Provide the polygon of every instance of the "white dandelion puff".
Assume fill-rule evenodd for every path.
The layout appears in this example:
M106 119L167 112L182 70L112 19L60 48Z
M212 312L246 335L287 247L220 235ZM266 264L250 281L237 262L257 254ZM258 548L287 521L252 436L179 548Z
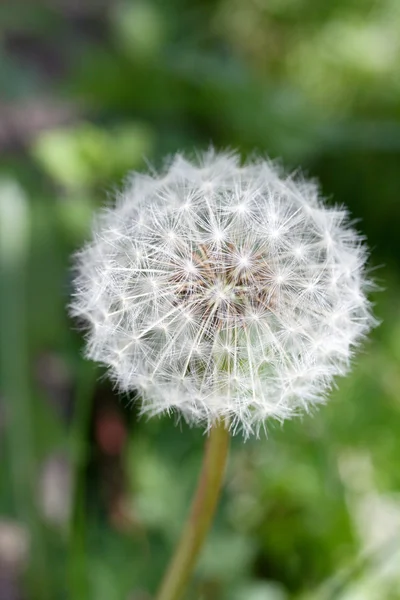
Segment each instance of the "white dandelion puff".
M237 154L208 152L193 163L178 154L162 174L153 176L134 174L113 207L101 213L94 228L93 239L78 255L72 312L87 324L87 356L106 365L122 390L140 392L143 413L151 415L175 411L189 422L209 427L222 418L228 418L233 431L242 430L245 436L258 431L269 417L284 420L323 401L336 376L347 373L353 351L374 323L366 295L371 285L365 268L367 253L362 237L350 226L345 208L325 206L315 184L296 176L286 176L273 164L263 159L241 166Z

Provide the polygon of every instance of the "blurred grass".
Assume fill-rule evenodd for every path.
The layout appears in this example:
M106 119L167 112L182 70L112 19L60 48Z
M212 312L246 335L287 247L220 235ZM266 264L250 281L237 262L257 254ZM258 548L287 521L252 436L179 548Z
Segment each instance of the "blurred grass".
M68 555L69 565L69 589L77 599L89 597L89 571L87 561L87 546L86 542L87 536L85 516L86 496L86 467L90 454L90 448L88 440L90 429L90 420L92 409L93 395L97 373L92 364L82 359L77 364L76 389L73 417L70 434L70 446L72 469L71 512L68 535L69 535Z
M28 575L34 597L48 599L50 579L48 575L46 551L35 501L35 480L38 476L37 449L33 424L34 420L29 368L27 336L25 314L27 257L30 245L30 218L28 200L21 188L12 180L0 181L0 227L1 319L2 340L0 345L2 390L6 399L4 410L6 447L7 457L10 467L8 485L13 516L24 523L27 529L32 558Z
M165 154L209 146L238 147L244 156L256 151L280 158L290 169L301 165L310 176L319 177L327 199L348 205L373 249L371 264L384 291L375 296L377 316L383 321L357 358L352 376L340 381L328 405L313 416L268 429L268 438L245 443L235 438L226 486L215 524L187 598L214 600L327 600L390 600L400 598L400 579L396 565L400 544L400 434L399 192L400 126L400 12L397 0L340 0L326 5L315 0L257 1L242 0L154 1L19 2L0 5L0 85L5 91L0 107L1 296L0 449L4 466L0 471L0 597L11 600L11 584L17 598L145 600L156 587L180 528L199 468L203 435L169 419L138 421L130 398L117 398L101 373L82 358L83 341L67 314L72 254L88 236L93 210L105 203L130 169L147 169L147 161L159 167ZM18 555L14 561L1 525L11 520L24 525L31 538L27 561Z

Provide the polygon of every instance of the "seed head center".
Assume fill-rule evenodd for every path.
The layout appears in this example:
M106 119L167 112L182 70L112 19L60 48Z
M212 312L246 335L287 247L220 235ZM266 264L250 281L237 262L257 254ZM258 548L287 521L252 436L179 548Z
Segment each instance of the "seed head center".
M268 296L266 278L268 270L264 251L253 252L247 249L240 251L232 245L217 249L213 245L201 244L191 253L186 262L186 276L184 280L180 279L177 289L177 297L191 312L199 317L207 318L212 313L213 324L219 326L232 320L239 320L260 305L268 305L272 299Z

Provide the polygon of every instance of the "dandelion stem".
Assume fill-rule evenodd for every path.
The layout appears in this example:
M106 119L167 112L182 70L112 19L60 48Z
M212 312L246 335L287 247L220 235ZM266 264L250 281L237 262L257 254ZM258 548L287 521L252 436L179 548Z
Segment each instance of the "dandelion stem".
M178 600L182 595L197 561L198 556L210 527L215 512L224 475L228 454L230 434L225 422L221 422L211 428L205 447L202 468L189 515L182 532L181 537L158 592L157 600Z

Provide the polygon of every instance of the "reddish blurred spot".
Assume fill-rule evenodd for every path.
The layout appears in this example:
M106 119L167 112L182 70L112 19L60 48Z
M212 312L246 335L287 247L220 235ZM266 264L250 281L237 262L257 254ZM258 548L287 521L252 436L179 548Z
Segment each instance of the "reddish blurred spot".
M121 417L117 412L107 411L98 415L95 425L95 430L96 440L101 450L106 454L111 456L115 456L121 453L123 447L127 436L125 425Z

